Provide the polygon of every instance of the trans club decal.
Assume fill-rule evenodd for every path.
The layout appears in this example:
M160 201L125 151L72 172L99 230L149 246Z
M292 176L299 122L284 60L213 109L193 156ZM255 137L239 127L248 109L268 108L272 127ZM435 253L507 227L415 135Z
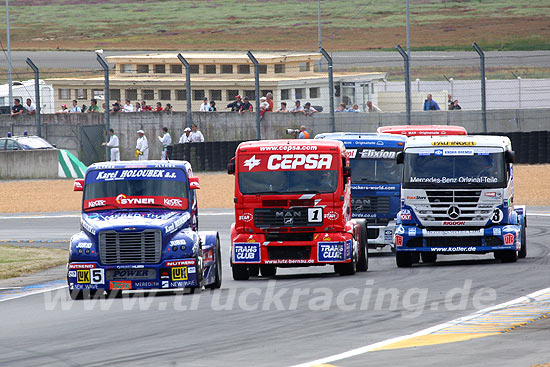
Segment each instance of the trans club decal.
M260 263L260 243L233 243L233 263Z
M318 242L317 248L318 252L318 262L338 262L345 261L346 257L346 247L349 247L351 250L351 240L349 244L342 242Z

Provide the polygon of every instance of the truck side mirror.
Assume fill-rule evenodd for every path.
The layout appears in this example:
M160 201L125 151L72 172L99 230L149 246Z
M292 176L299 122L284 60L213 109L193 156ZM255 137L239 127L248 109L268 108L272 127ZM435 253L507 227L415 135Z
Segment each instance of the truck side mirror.
M233 157L230 161L227 168L227 173L231 175L234 174L235 174L235 157Z
M505 153L505 155L506 163L510 164L515 162L515 152L513 151L508 151L508 149Z
M84 183L84 179L75 179L74 182L73 187L73 191L83 191Z
M189 177L189 188L192 189L200 189L200 187L199 178L195 176L193 177Z
M399 164L403 164L404 162L404 153L401 151L396 154L396 163Z

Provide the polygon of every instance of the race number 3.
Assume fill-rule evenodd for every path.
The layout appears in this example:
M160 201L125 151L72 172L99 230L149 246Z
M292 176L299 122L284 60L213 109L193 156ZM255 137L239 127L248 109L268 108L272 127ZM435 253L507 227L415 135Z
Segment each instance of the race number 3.
M323 222L322 221L322 208L308 208L308 222L315 223Z

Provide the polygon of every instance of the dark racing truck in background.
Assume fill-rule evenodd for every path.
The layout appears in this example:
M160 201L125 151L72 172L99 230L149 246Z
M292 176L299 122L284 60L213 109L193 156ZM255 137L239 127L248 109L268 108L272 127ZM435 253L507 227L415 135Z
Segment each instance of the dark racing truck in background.
M364 219L351 220L351 192L349 160L342 142L331 140L271 140L240 143L236 151L236 155L229 164L228 173L235 175L235 222L231 228L231 266L234 280L247 280L251 275L274 276L278 267L292 267L333 265L336 272L342 275L348 275L368 269L368 259L366 237L367 226Z
M71 237L67 277L71 298L78 299L99 293L125 290L189 288L193 291L204 286L208 288L220 288L222 279L219 236L217 232L198 232L198 210L195 190L199 188L198 178L193 175L191 165L184 161L135 161L102 163L93 164L88 168L84 179L75 181L74 191L83 191L81 231Z

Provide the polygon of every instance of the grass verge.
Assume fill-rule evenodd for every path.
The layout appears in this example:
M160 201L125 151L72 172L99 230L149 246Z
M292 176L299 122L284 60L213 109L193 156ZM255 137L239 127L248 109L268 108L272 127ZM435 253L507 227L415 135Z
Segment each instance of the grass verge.
M46 248L24 247L0 245L0 279L4 279L32 274L42 270L65 264L68 256L67 250Z

